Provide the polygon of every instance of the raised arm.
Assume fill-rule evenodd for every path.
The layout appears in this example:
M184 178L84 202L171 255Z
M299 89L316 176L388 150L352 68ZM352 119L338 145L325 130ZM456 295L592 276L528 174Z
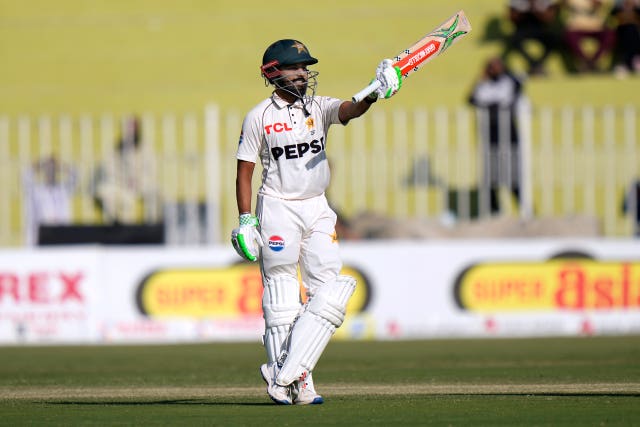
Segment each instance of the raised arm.
M340 105L339 114L339 118L342 124L347 124L351 119L359 117L367 111L371 106L371 105L377 101L377 94L374 93L364 98L362 101L355 103L351 101L345 101Z
M376 67L376 77L373 81L376 85L370 85L371 89L368 89L371 93L358 102L352 102L359 97L354 97L352 101L345 101L341 104L339 112L339 119L344 124L348 123L351 119L358 117L365 113L378 98L388 99L398 92L402 84L402 76L398 67L394 67L390 59L385 59ZM366 92L362 91L360 96L364 96Z

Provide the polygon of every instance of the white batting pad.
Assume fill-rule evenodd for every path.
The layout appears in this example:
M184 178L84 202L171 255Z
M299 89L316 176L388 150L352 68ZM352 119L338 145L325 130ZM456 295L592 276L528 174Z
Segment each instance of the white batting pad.
M298 280L291 276L282 275L276 276L268 280L264 287L262 303L263 313L265 321L265 334L263 338L269 364L275 361L279 358L284 343L289 333L290 328L302 307L300 299L300 286Z
M295 323L291 332L288 353L276 380L277 384L284 386L291 384L295 380L308 376L315 366L331 337L337 328L341 326L345 318L347 302L355 290L356 282L353 277L340 275L332 282L328 282L320 286L316 293L306 306L306 308Z

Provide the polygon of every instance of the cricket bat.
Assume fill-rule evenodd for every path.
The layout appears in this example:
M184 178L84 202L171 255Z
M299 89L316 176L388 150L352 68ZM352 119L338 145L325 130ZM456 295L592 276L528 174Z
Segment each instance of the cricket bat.
M425 64L437 56L441 54L450 46L471 31L471 26L463 10L460 10L432 31L393 58L393 66L400 68L403 82L410 75L418 70ZM378 80L375 80L365 88L354 95L352 99L354 103L360 101L379 88L381 84Z

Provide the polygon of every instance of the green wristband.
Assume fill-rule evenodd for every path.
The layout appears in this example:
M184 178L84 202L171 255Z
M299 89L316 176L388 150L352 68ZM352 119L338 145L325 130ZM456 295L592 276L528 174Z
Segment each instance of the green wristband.
M242 226L247 225L256 226L256 228L259 224L259 222L256 216L246 213L248 214L241 214L239 217L239 225Z

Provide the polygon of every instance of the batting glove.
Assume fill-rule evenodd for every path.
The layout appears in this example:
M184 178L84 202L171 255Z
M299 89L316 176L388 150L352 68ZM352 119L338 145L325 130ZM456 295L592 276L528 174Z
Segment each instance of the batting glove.
M392 61L389 59L385 59L377 66L376 73L376 78L381 84L381 85L376 92L380 98L387 99L391 97L400 90L402 83L402 75L399 67L394 67Z
M259 222L256 216L249 214L241 214L239 217L239 227L234 229L231 234L231 243L238 254L245 259L251 261L255 261L258 259L259 251L264 244L258 229Z

